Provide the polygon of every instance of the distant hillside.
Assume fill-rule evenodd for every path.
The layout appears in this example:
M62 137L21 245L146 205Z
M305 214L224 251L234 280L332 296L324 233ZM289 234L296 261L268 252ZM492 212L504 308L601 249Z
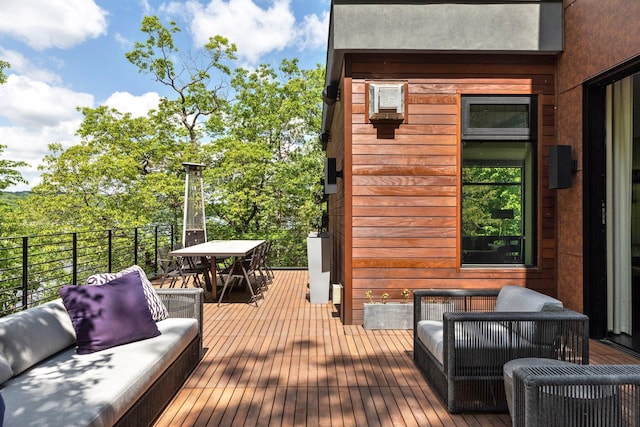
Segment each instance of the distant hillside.
M30 191L12 192L8 192L0 191L0 204L10 205L15 203L19 200L23 199L31 195L33 193Z

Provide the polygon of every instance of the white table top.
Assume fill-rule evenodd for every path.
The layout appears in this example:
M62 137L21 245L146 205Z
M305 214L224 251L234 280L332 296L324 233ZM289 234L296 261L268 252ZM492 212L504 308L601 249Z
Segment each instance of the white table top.
M248 254L254 249L264 243L264 240L213 240L207 242L176 250L169 252L169 256L201 256L224 257L231 257L244 256Z

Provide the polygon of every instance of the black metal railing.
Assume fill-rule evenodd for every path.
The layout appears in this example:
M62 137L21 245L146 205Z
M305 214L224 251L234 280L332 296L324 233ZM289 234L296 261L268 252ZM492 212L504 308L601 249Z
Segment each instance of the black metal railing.
M159 248L172 248L175 243L175 227L171 225L159 225L129 229L90 231L18 237L0 238L0 317L58 298L58 289L64 285L81 284L91 275L100 272L115 272L134 264L140 265L148 275L152 276L159 272L157 257Z

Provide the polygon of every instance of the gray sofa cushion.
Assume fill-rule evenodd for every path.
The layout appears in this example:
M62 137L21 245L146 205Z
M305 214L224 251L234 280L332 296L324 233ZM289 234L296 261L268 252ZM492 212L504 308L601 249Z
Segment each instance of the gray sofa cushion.
M540 349L517 334L511 332L499 322L488 322L483 324L483 328L467 324L463 329L460 324L456 325L457 348L456 359L456 368L462 368L471 367L475 368L495 366L497 360L507 361L514 356L518 357L533 354ZM427 349L440 363L444 366L444 344L443 321L418 321L417 330L417 335ZM469 342L473 342L473 351L469 351ZM516 341L518 345L513 345Z
M564 310L562 302L556 299L527 288L516 286L504 286L499 293L496 302L495 311L512 312L557 312ZM552 325L540 323L534 323L520 322L518 333L532 342L536 344L545 345L552 345L556 336L557 328Z
M511 312L530 312L553 311L563 311L563 305L561 301L533 290L518 286L508 285L501 288L496 300L494 311L498 312L502 311Z
M0 385L13 376L13 371L9 363L6 359L3 354L0 354Z
M14 375L18 374L46 358L75 343L75 332L69 316L60 299L58 299L0 319L0 353L4 355L10 366Z
M0 388L6 402L5 427L52 426L112 426L139 398L180 354L198 334L198 322L194 319L171 318L157 323L162 335L153 338L103 350L87 355L79 355L71 347L5 383Z
M418 322L416 330L417 336L431 354L442 364L444 364L443 348L444 344L443 331L443 322L434 320L423 320Z

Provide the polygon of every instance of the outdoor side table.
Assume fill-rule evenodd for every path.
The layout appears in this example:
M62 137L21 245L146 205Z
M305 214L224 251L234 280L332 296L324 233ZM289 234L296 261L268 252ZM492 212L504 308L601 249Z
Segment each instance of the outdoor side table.
M573 365L572 363L559 360L544 358L519 358L507 362L503 367L505 391L508 408L512 419L515 418L513 401L514 397L514 390L513 379L514 371L518 368L536 366L562 366Z

